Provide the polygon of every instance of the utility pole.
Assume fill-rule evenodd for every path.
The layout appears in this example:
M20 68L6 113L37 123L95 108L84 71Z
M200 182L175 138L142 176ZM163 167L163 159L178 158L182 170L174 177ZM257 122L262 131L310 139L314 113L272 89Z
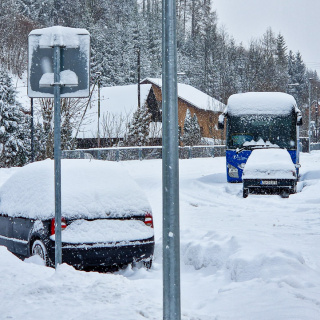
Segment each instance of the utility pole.
M140 111L141 104L141 100L140 95L141 97L140 84L141 71L140 56L140 48L138 48L137 51L137 65L138 81L138 108Z
M101 72L98 72L96 73L98 78L97 80L98 86L98 126L97 131L98 129L97 138L97 147L100 148L100 86Z
M315 141L317 144L318 140L318 94L317 90L318 92L318 87L314 88L316 89L316 94L315 109L315 125L316 141Z
M308 147L308 151L310 154L311 150L311 80L314 80L311 78L307 79L309 80L309 91L308 89L309 93L309 106L308 123L308 136L309 140Z

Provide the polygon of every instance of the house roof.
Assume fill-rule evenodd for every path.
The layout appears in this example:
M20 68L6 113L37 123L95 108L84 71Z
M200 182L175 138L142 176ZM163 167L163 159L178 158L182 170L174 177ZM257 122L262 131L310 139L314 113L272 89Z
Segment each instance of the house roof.
M209 110L217 112L221 112L224 110L225 106L223 103L201 91L191 86L186 84L178 83L178 97L183 100L192 105L200 109ZM146 78L141 82L148 82L153 84L161 88L162 86L162 78Z
M110 136L121 137L125 134L127 125L138 106L138 87L137 84L131 85L108 87L102 87L100 90L100 121L99 125L100 129L100 137L103 137L103 130L108 130ZM98 90L95 89L92 96L90 106L89 106L77 136L79 138L92 138L97 137L98 119ZM140 85L140 96L141 106L145 103L151 88L151 84ZM106 124L110 125L106 129Z

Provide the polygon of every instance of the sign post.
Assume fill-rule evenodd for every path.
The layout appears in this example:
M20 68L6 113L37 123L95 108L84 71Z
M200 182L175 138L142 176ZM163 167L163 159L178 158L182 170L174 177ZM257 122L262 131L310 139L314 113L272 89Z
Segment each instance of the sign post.
M55 187L55 268L62 263L62 257L61 224L61 128L60 124L61 120L61 114L60 91L60 78L61 48L58 44L54 48L54 84L53 82L54 90L54 157L55 183L54 181Z
M177 60L176 37L176 4L175 0L163 0L162 48L162 85L163 123L163 158L162 162L163 174L163 320L181 320L180 286L180 242L179 219L179 172L178 127L178 107L177 84Z
M61 98L81 98L89 96L90 50L90 36L87 30L56 26L54 27L34 30L29 34L28 53L28 96L31 98L54 98L54 179L55 201L55 268L62 263L61 216L61 130L60 126L61 122Z

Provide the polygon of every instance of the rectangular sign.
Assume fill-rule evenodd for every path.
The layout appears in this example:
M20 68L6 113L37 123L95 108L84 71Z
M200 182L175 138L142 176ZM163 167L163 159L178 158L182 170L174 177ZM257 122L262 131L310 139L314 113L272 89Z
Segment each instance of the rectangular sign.
M29 34L28 55L28 96L31 98L54 98L54 84L53 62L54 46L59 46L61 51L60 80L61 98L83 98L89 96L90 58L90 36L88 32L81 34L82 29L77 29L61 27L48 28L35 30ZM80 30L78 34L76 30Z

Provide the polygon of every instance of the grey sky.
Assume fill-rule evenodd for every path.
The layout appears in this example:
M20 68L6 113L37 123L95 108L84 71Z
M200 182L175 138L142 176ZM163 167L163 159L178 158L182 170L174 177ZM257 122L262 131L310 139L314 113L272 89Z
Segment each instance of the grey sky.
M247 47L251 38L260 38L269 26L277 34L280 32L284 37L288 48L294 52L299 50L307 67L313 70L317 70L320 77L320 38L319 34L320 26L320 0L213 0L213 7L217 12L220 26L224 26L228 33L233 36L238 43L241 42Z

